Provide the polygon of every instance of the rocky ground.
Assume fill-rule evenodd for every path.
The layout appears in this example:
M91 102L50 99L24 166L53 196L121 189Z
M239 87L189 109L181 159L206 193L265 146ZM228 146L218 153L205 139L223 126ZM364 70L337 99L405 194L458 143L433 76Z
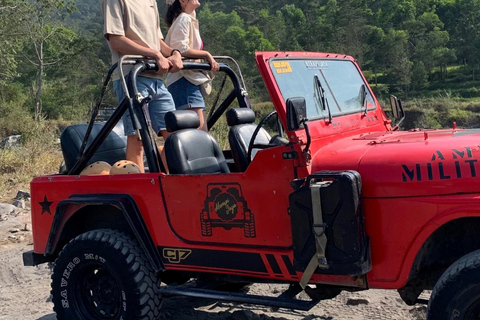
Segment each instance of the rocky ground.
M370 290L359 293L350 293L344 292L334 299L319 303L315 308L306 312L281 309L275 312L265 307L240 305L182 297L166 299L163 306L162 318L170 320L308 320L316 319L327 320L372 320L376 319L409 320L416 320L425 319L426 306L420 305L409 307L402 302L396 291L374 290ZM50 270L46 264L38 267L23 267L22 253L33 249L28 199L20 199L16 204L20 208L5 204L0 204L0 320L56 320L50 299ZM250 287L250 293L260 295L275 295L282 291L282 286L262 284ZM20 200L25 201L25 208L22 209L24 203ZM422 298L429 298L425 294Z

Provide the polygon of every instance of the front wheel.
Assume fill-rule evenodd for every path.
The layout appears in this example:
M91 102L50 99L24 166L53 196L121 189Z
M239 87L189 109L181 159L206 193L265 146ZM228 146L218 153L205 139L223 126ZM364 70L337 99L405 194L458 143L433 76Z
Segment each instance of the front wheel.
M143 252L132 238L122 233L111 230L95 230L81 234L64 247L56 261L52 276L52 294L55 312L58 320L118 320L122 319L141 320L150 320L159 319L161 302L158 292L161 283Z
M477 250L459 259L448 268L440 278L434 288L428 305L427 320L473 320L480 319L480 250Z

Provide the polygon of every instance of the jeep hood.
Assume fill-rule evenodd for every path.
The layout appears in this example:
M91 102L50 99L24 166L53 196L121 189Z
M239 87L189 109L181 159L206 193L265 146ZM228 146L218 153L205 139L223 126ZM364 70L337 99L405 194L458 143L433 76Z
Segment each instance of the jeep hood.
M324 170L355 170L359 172L362 178L363 189L363 197L375 197L379 198L388 197L424 196L464 193L475 193L480 192L480 130L415 130L404 132L380 132L368 134L363 134L338 140L320 147L322 141L315 141L312 148L312 173Z

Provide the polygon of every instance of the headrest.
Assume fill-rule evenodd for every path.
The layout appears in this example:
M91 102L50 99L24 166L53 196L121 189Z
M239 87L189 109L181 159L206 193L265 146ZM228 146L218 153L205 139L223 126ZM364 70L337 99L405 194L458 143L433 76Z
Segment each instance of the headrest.
M255 115L254 111L248 108L234 108L227 111L226 116L228 126L232 126L241 124L252 123L255 121Z
M170 111L165 114L165 120L166 128L168 132L172 132L184 129L194 128L195 129L200 126L200 121L196 112L192 110L176 110L174 111Z

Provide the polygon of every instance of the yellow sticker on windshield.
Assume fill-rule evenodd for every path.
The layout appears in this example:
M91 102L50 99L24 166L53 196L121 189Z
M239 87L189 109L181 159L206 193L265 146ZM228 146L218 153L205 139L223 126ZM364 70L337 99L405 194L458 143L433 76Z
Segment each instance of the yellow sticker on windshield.
M272 63L275 69L278 74L289 73L293 72L292 71L291 67L288 61L277 61Z

